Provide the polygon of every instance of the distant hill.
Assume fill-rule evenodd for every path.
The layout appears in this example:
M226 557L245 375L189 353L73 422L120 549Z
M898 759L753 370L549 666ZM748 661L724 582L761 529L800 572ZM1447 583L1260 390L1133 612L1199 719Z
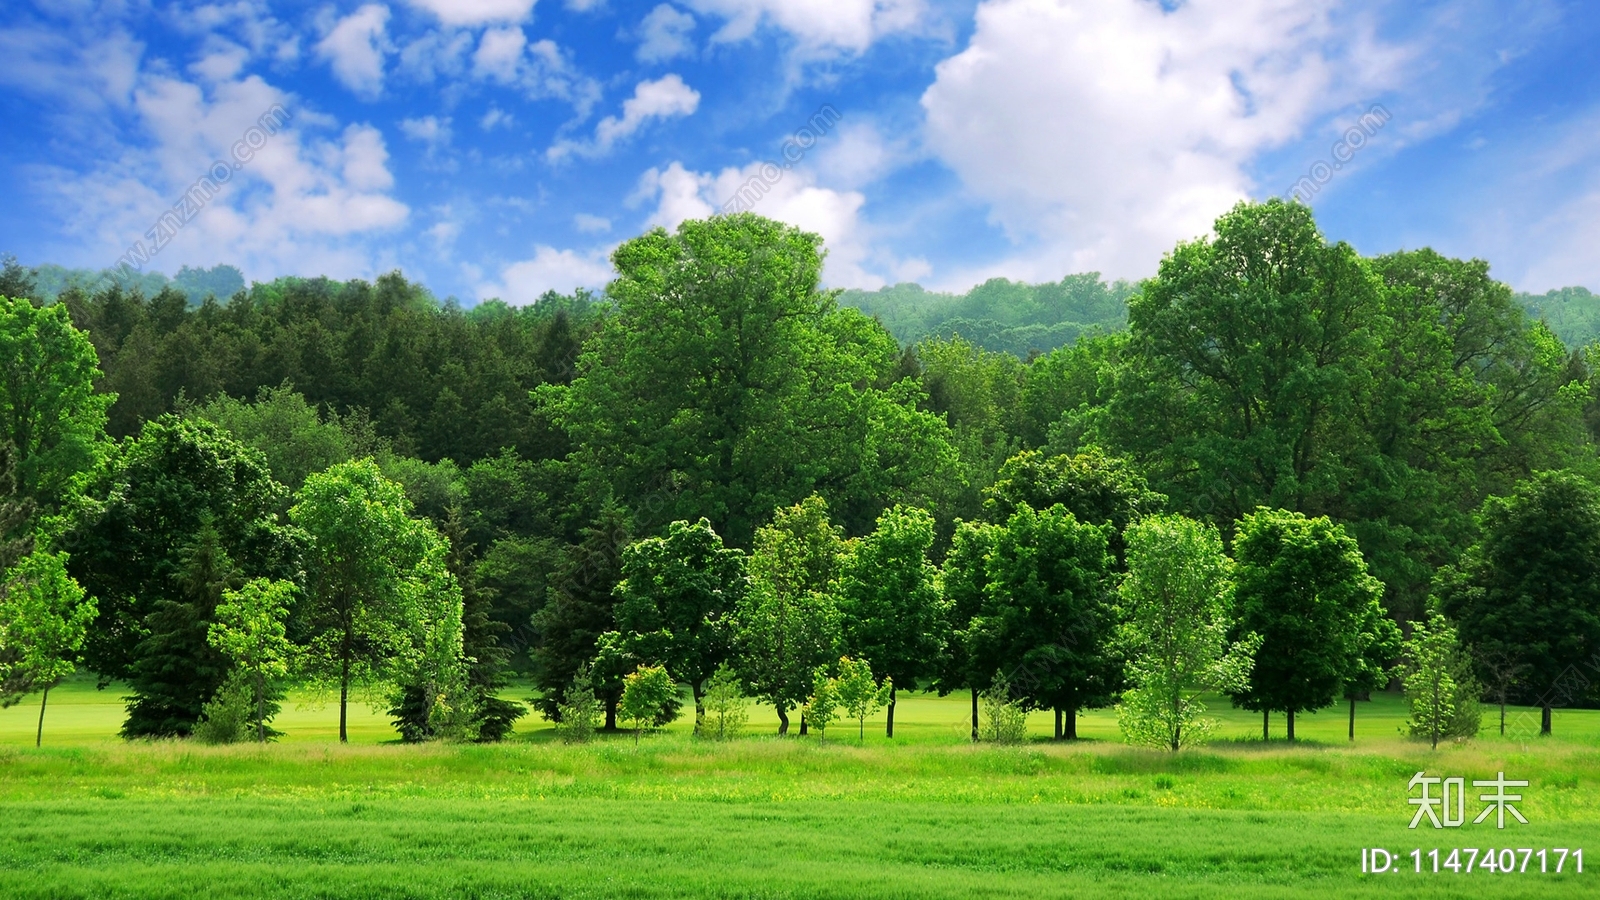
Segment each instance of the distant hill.
M1093 329L1114 330L1126 326L1126 299L1135 292L1136 284L1120 280L1108 285L1095 272L1068 276L1056 283L1028 284L995 277L963 294L931 292L914 283L902 283L876 291L846 290L839 301L878 318L902 344L908 345L931 337L948 337L955 334L989 350L1008 352L1025 359L1035 352L1046 352L1075 341L1080 334Z
M112 283L119 283L126 289L136 289L147 298L154 295L167 285L186 295L191 305L199 305L208 296L214 296L223 302L247 287L241 271L232 265L220 264L207 269L183 266L172 279L159 272L141 272L129 273L112 269L71 269L48 263L34 269L37 288L41 300L52 300L72 286L91 293Z
M1576 349L1600 339L1600 296L1582 287L1566 287L1539 295L1519 293L1516 298L1532 317L1544 320L1569 349Z

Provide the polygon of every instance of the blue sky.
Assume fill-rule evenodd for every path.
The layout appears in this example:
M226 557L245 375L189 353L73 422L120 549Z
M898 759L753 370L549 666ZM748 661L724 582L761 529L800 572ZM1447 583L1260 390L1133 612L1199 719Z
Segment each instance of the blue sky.
M825 236L829 286L870 288L906 280L958 291L995 275L1038 282L1085 270L1131 279L1149 275L1177 241L1197 237L1238 198L1284 195L1305 176L1324 233L1372 254L1421 246L1489 260L1496 276L1523 290L1600 282L1600 8L1580 0L1328 0L671 0L403 0L320 3L10 1L0 13L0 107L8 127L0 148L0 185L9 204L0 222L0 247L26 262L111 267L141 240L155 271L233 262L255 281L286 274L367 277L395 268L469 304L492 296L527 303L545 290L604 285L611 248L650 227L708 215L743 194L758 210ZM289 116L276 133L250 132L278 106ZM1373 110L1353 149L1334 145ZM202 184L218 161L228 179Z

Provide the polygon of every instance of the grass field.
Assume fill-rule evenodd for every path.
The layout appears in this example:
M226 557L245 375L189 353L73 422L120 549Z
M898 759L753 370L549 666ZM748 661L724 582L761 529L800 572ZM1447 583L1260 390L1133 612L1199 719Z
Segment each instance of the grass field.
M694 740L683 722L638 744L623 734L574 748L554 741L546 723L530 722L499 746L397 746L385 719L360 708L350 747L333 742L337 709L288 706L277 724L289 734L273 746L206 747L180 742L120 742L120 697L78 682L53 691L42 751L32 747L37 705L0 711L0 800L9 823L0 833L0 897L658 897L1344 896L1600 896L1586 873L1411 873L1361 874L1361 849L1600 847L1600 712L1557 711L1554 738L1500 739L1489 721L1483 739L1434 751L1399 737L1402 707L1394 696L1360 704L1356 743L1348 744L1342 707L1298 719L1299 743L1260 742L1259 718L1217 706L1225 725L1219 742L1175 756L1121 746L1108 710L1084 716L1077 744L1051 742L1043 715L1031 723L1038 740L1019 748L969 745L966 698L903 697L893 747L882 735L881 715L859 745L853 728L836 725L827 742L767 737L777 721L755 709L748 739L722 744ZM1531 824L1408 831L1407 779L1424 768L1432 774L1528 779L1521 808Z

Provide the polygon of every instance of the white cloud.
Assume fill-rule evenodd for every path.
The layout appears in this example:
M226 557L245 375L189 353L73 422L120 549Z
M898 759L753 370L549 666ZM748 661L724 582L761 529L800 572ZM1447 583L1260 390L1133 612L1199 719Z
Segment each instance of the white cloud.
M1326 5L1286 0L1191 0L1169 12L1149 0L988 0L978 9L976 30L966 50L938 64L936 81L923 95L928 145L992 211L993 218L1020 245L1037 245L1018 257L995 265L1013 277L1053 280L1065 272L1096 270L1115 276L1146 276L1175 242L1207 233L1214 218L1253 189L1246 167L1259 153L1297 136L1313 119L1384 88L1393 74L1394 55L1354 34L1336 34Z
M485 30L474 57L474 72L480 77L486 77L504 83L510 83L518 77L523 51L526 46L526 37L520 28L511 27Z
M579 231L585 233L601 233L611 230L612 224L610 219L589 214L579 213L574 216L574 227Z
M493 23L520 23L528 18L537 0L407 0L411 6L433 13L442 23L452 26L472 26Z
M490 131L499 126L504 125L509 126L513 120L512 115L503 111L497 107L491 106L489 110L483 115L479 122L480 128L485 131Z
M567 9L577 12L593 12L601 10L605 8L606 0L565 0L565 5Z
M784 170L770 163L755 163L743 168L726 168L715 174L694 172L675 161L664 169L651 168L642 175L634 200L654 200L657 205L648 222L671 230L686 219L703 219L724 210L746 209L821 235L828 251L822 280L829 286L873 289L885 285L886 279L870 269L896 270L902 264L873 250L870 230L860 219L865 196L857 191L839 191L818 185L810 174L802 170Z
M410 139L432 146L447 146L451 139L451 120L447 117L443 119L430 115L425 117L403 119L400 124L401 131Z
M466 31L431 31L407 43L401 50L399 56L399 69L417 82L430 83L440 78L454 79L462 75L466 68L465 61L473 46L473 35Z
M750 37L764 20L789 33L805 48L862 52L880 37L891 33L915 30L921 23L926 12L925 0L686 0L687 4L698 12L720 16L727 21L711 40L722 42L737 42Z
M651 120L690 116L697 110L701 94L686 85L678 74L670 74L654 81L643 81L637 84L633 96L624 102L622 117L608 116L598 123L592 143L586 145L570 141L559 141L548 150L548 158L557 161L573 153L591 156L602 156L609 152L617 142L628 138Z
M694 53L694 45L690 37L695 27L695 18L666 3L656 6L641 22L639 28L640 45L636 51L636 58L643 62L663 62Z
M391 47L386 33L386 24L390 14L388 7L378 4L367 4L337 22L316 46L317 56L329 62L337 79L354 93L371 98L381 93L384 74L384 57Z
M497 297L512 305L525 305L535 302L547 291L553 290L559 293L570 293L577 287L599 289L615 276L603 249L584 252L557 249L547 245L538 245L533 257L504 266L498 280L480 283L476 289L479 301Z

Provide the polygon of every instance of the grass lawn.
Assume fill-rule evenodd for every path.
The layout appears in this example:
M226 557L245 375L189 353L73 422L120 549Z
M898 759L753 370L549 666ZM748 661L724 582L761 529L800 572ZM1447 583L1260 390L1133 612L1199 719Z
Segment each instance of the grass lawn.
M1600 712L1557 711L1554 738L1499 737L1491 720L1481 740L1433 751L1398 736L1403 707L1395 696L1359 704L1356 743L1348 744L1343 707L1298 718L1298 743L1260 741L1260 718L1214 705L1225 726L1210 747L1175 755L1121 746L1109 710L1084 715L1075 744L1049 742L1050 721L1041 714L1030 722L1038 741L1016 748L967 744L967 699L902 695L893 745L883 737L881 714L858 745L854 726L836 725L825 742L767 737L777 722L768 710L753 710L750 737L724 744L694 740L682 722L637 744L623 734L574 748L554 741L546 722L526 722L510 742L496 746L400 746L384 717L356 707L350 747L334 743L337 709L288 706L276 724L288 735L269 747L119 741L120 695L78 681L52 692L43 750L32 749L38 702L0 711L0 802L9 822L0 835L0 897L659 897L1346 896L1599 896L1592 867L1562 873L1412 873L1411 848L1583 847L1600 855ZM1437 774L1528 779L1521 808L1531 824L1472 825L1478 789L1470 787L1465 828L1408 830L1407 781L1418 769ZM1404 873L1361 874L1363 846L1404 854Z

